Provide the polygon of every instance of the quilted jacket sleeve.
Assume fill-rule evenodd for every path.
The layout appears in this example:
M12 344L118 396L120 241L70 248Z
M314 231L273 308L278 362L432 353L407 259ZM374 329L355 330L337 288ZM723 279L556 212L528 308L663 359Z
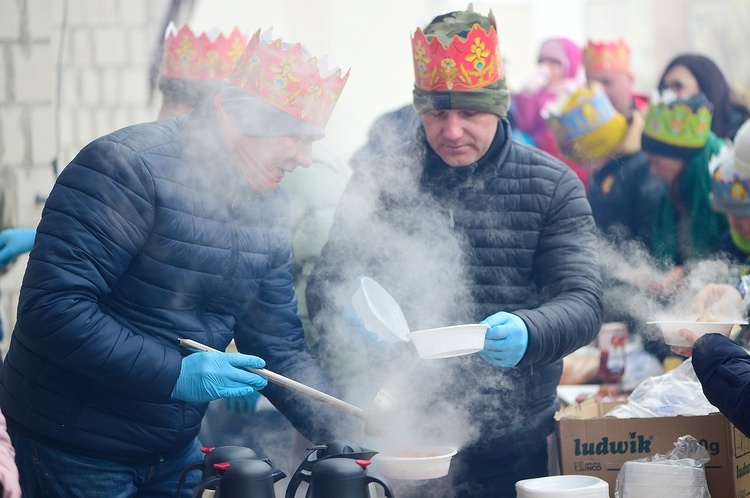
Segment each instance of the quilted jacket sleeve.
M179 374L181 357L176 350L166 347L150 337L136 333L117 322L108 313L101 301L114 287L148 237L154 220L153 183L141 157L131 149L106 138L90 143L62 172L46 203L21 289L16 336L19 341L49 361L79 372L140 398L160 401L168 398Z
M707 334L697 340L693 349L693 367L703 387L704 392L708 400L722 412L742 433L750 438L750 355L740 346L730 339L720 334Z
M572 173L564 176L555 190L538 243L535 258L537 284L542 292L542 305L531 310L520 310L516 313L523 318L529 329L529 344L521 365L550 363L591 342L598 332L603 318L603 306L601 290L601 277L598 262L594 221L582 186Z

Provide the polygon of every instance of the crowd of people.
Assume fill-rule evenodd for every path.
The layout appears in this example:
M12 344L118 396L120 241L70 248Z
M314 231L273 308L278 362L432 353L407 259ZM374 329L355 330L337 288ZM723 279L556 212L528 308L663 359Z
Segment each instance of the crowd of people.
M78 496L175 496L183 469L201 458L200 443L219 436L206 430L217 417L240 416L252 427L260 394L309 442L364 441L362 422L274 384L245 368L267 368L341 398L363 402L397 371L409 377L399 385L403 402L416 411L441 402L458 418L470 412L472 427L445 480L397 485L399 497L445 496L445 481L456 497L515 496L516 481L548 475L548 448L565 357L595 340L603 322L626 322L636 335L648 331L626 296L649 295L665 304L678 296L702 260L726 261L725 281L710 282L696 295L696 313L708 316L744 315L750 302L750 116L713 60L693 53L673 58L649 98L635 92L630 50L624 40L588 41L583 48L567 38L549 38L540 47L537 68L519 92L510 92L502 65L495 19L469 9L439 15L412 35L413 104L385 114L372 126L367 143L347 164L318 142L348 78L339 71L328 75L304 49L259 32L248 37L236 30L212 46L187 27L167 31L161 89L164 104L156 121L130 126L91 141L61 172L47 200L38 227L0 230L0 267L30 250L9 350L0 371L0 443L0 482L7 497ZM393 292L412 330L466 323L486 324L485 348L477 354L424 363L402 345L377 340L352 314L352 289L361 276L372 277ZM652 354L691 356L709 399L743 432L750 434L743 383L750 368L750 357L736 341L714 333L700 338L684 329L690 348L655 347ZM600 256L603 245L637 247L653 264L653 277L645 282L612 271ZM178 339L191 339L222 352L195 352L181 347ZM184 483L183 496L191 496L199 475L191 474Z

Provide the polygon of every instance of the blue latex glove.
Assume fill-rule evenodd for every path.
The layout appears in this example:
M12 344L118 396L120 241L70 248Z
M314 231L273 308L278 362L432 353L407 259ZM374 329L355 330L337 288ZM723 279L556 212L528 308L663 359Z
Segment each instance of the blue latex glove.
M261 395L256 389L255 391L248 395L239 397L225 399L225 408L237 414L245 414L254 413L259 399Z
M238 367L264 368L265 362L260 358L239 353L197 352L183 358L180 373L172 393L172 398L189 402L207 402L215 399L240 397L252 394L254 390L264 388L267 384L266 379L258 375Z
M346 321L349 328L367 339L369 341L376 342L380 342L379 336L366 328L363 321L350 305L347 305L343 311L343 316Z
M9 228L0 232L0 267L6 266L16 257L24 253L28 252L32 249L36 233L36 230L32 228Z
M526 324L519 316L505 312L499 312L492 315L481 322L490 326L486 333L484 347L480 354L483 359L493 365L501 367L512 367L518 364L525 354L528 344L528 330Z

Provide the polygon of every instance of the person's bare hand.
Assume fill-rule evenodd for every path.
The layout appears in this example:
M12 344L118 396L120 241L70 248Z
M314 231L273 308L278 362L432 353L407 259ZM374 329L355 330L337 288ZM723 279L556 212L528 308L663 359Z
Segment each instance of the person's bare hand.
M696 333L689 329L684 328L679 331L681 338L690 346L671 346L671 351L682 356L688 357L692 357L693 346L698 337Z
M708 284L701 289L695 297L693 301L694 308L700 313L701 317L710 318L721 318L730 319L742 317L744 309L743 300L739 291L734 286L723 284Z

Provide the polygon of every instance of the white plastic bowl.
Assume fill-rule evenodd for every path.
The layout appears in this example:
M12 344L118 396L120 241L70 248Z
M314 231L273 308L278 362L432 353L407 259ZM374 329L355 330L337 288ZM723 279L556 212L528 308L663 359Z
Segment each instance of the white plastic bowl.
M688 486L676 486L666 483L648 486L644 485L630 484L622 484L620 498L690 498L698 496L705 496L697 493L703 488Z
M595 476L581 475L559 475L553 476L523 480L516 483L517 498L609 498L609 486L607 482Z
M688 329L692 331L699 337L709 333L717 333L728 336L735 325L740 325L747 324L747 322L735 321L711 322L706 321L684 320L663 320L659 321L652 321L646 323L659 325L661 329L666 344L683 347L690 347L691 345L680 336L680 329Z
M360 277L358 286L351 298L353 309L362 320L367 330L376 333L381 340L390 341L398 340L408 342L409 327L401 308L392 296L377 282L373 279L368 277Z
M373 461L379 462L381 473L383 477L402 480L423 480L443 477L448 474L452 457L457 454L457 448L450 446L428 446L404 451L404 455L379 453L373 457Z
M408 324L402 310L394 298L376 281L368 277L360 277L358 286L351 298L353 309L362 320L367 329L377 334L380 340L413 342L419 356L426 359L446 358L474 353L483 350L485 336L488 325L480 324L468 324L420 330L410 332Z
M486 332L489 326L485 324L468 324L414 331L410 332L408 336L414 344L420 357L427 359L434 359L458 356L474 353L483 350Z

